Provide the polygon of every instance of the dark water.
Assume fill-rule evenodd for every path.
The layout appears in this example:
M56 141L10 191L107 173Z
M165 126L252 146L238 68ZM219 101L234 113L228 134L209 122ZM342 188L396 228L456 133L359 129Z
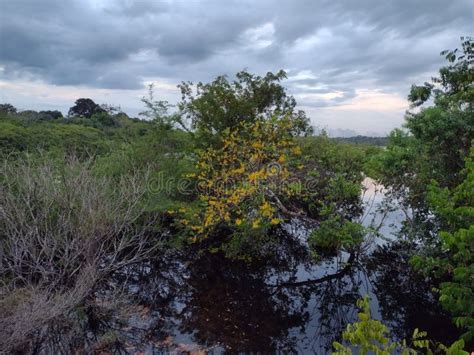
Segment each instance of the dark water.
M345 254L317 262L310 256L304 241L304 231L299 230L299 239L292 233L280 233L279 244L268 248L265 259L251 264L227 259L219 253L199 253L192 250L167 252L157 258L116 274L96 296L105 306L100 309L89 309L84 324L87 351L108 351L116 353L180 353L207 351L215 354L242 352L274 353L278 351L302 354L325 354L330 352L333 341L338 340L347 324L357 319L356 300L368 293L373 317L383 320L389 327L395 339L410 338L415 327L427 331L432 339L450 343L460 335L449 318L439 307L429 282L411 271L407 263L406 245L376 239L370 242L357 254ZM388 238L401 219L399 210L386 215L383 233ZM370 193L365 199L369 206L375 196L374 205L379 202L380 197ZM121 301L115 305L107 305L111 293ZM373 219L368 215L363 222L367 224Z
M396 338L410 337L415 328L425 329L433 339L449 343L459 335L451 323L450 318L441 311L425 280L411 272L397 245L376 249L370 256L359 255L349 264L343 263L342 257L330 263L315 265L303 249L289 241L283 248L287 255L275 254L272 259L253 265L244 262L230 261L219 254L207 254L196 257L186 264L179 262L180 257L190 257L171 254L162 259L139 266L115 277L115 285L127 284L127 293L122 296L130 308L123 307L123 314L112 313L96 319L89 328L94 337L112 330L117 333L119 341L113 346L118 350L133 352L138 350L153 353L180 351L212 350L216 353L228 352L270 352L282 350L300 353L313 353L324 354L330 351L332 342L338 339L348 323L356 320L357 310L355 306L356 300L367 293L371 299L371 308L375 318L384 320Z

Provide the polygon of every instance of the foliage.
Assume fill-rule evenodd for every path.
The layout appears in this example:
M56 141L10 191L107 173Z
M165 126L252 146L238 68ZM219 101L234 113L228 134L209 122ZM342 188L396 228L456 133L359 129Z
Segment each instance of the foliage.
M420 86L413 85L409 97L413 109L406 116L405 130L395 130L390 136L390 142L386 150L376 156L371 163L371 169L377 177L389 190L393 198L400 202L407 213L404 232L413 238L421 238L423 244L413 262L415 266L422 269L430 276L436 276L441 279L439 286L440 301L444 308L452 313L456 325L467 330L464 339L472 339L474 334L473 311L473 280L474 268L472 264L473 254L473 209L472 156L468 159L474 136L474 40L468 37L462 38L461 49L442 52L449 64L441 68L438 77L433 78L431 82Z
M39 333L45 336L47 328L63 324L68 329L77 307L86 304L92 297L98 283L113 272L137 262L155 253L160 239L155 233L156 215L146 212L146 194L148 178L146 172L136 171L117 180L106 177L98 177L93 174L94 160L82 162L72 157L65 157L58 163L47 158L45 162L35 156L10 162L5 161L0 168L0 237L2 257L0 261L1 280L0 289L0 324L3 335L0 339L1 350L10 353L30 353L34 335Z
M57 110L47 110L45 111L40 111L39 113L40 119L47 120L54 119L52 120L63 118L63 116L61 112Z
M196 210L180 209L183 216L179 221L192 237L193 242L209 236L224 228L230 228L234 234L249 238L258 233L263 234L272 226L281 223L280 214L298 214L290 210L281 203L287 197L300 193L301 187L296 180L291 184L291 171L297 169L298 161L301 151L292 138L291 129L293 122L288 119L259 120L253 123L243 123L236 129L222 132L222 148L209 147L199 153L195 172L187 176L194 179L199 193L199 204Z
M375 137L365 136L357 135L359 136L349 137L341 137L331 138L339 142L348 143L360 144L365 145L370 145L383 147L387 145L388 143L388 137Z
M319 244L314 237L311 246L339 251L342 247L353 248L363 240L364 228L349 220L360 213L360 201L362 154L359 150L341 149L340 145L325 138L304 138L303 142L295 138L292 118L275 118L244 123L233 129L224 131L221 135L222 142L197 153L196 171L186 175L197 191L197 202L169 211L184 236L192 242L212 245L213 250L223 249L230 255L247 258L251 257L253 248L248 245L258 246L269 242L281 222L293 219L304 221L311 228L316 228L315 233L321 235ZM221 243L213 243L217 237Z
M40 149L45 150L53 150L58 149L70 153L75 153L80 156L92 155L103 153L108 150L104 135L99 130L89 127L72 124L68 125L60 124L36 124L25 126L17 122L7 121L0 121L0 149L5 153L13 151L36 150Z
M392 342L390 339L389 329L381 322L372 318L370 313L369 300L366 296L357 302L358 307L362 310L358 315L358 321L348 325L346 330L342 334L343 339L348 345L348 347L338 342L333 343L335 351L333 354L348 355L354 354L353 350L356 350L356 354L364 355L370 353L378 355L389 355L396 351L401 354L406 355L417 355L421 350L426 354L468 355L468 352L463 350L464 344L463 340L456 341L449 347L442 344L433 344L427 338L427 333L415 329L411 340L412 347L407 346L407 341L397 342Z
M148 90L148 97L143 97L142 101L147 109L138 114L148 120L154 121L154 122L160 129L167 130L171 129L175 124L177 122L179 122L179 116L175 115L170 115L169 110L172 106L167 101L159 100L155 100L153 92L154 88L153 84L150 84Z
M26 129L14 123L2 120L0 123L0 150L5 151L23 150L27 147L29 143L27 134Z
M17 109L12 105L8 103L3 103L5 104L0 104L0 115L11 115L16 113L17 111Z
M296 102L292 96L288 96L280 81L286 78L286 74L283 70L275 74L270 72L263 77L253 75L244 70L236 74L236 80L231 82L224 76L217 77L213 82L207 84L197 83L194 95L192 82L184 82L179 86L182 94L182 99L178 106L181 116L179 123L184 127L188 127L188 130L193 130L197 143L202 146L218 143L220 134L245 122L250 123L260 120L288 117L293 121L292 130L297 134L310 132L309 121L304 112L295 110Z
M346 330L343 333L343 339L351 345L356 346L359 354L366 354L370 351L378 355L389 354L397 348L397 343L390 342L388 328L379 321L371 319L368 297L363 298L356 303L362 310L362 312L358 314L358 322L348 325ZM347 355L353 353L350 347L347 347L335 341L334 346L336 350L335 354Z
M31 153L39 150L62 153L73 153L79 156L102 156L121 151L124 146L135 145L140 145L143 139L148 140L147 144L156 145L147 138L152 135L159 143L163 134L157 134L157 125L152 122L130 118L122 113L111 114L104 112L98 113L89 118L77 117L63 118L59 111L42 111L38 112L29 110L8 115L0 113L0 152L4 154L14 154L27 151Z
M334 214L332 214L326 219L322 221L319 227L312 231L308 239L309 244L312 249L327 252L329 251L336 252L342 249L350 249L360 244L363 240L366 234L366 230L361 224L344 219L339 216L333 211Z
M412 107L418 109L407 113L405 126L409 134L395 130L390 137L390 142L386 152L380 155L379 178L390 187L399 192L408 188L407 199L415 203L425 202L426 188L431 179L435 179L442 187L453 187L460 183L463 178L461 171L464 165L464 160L468 156L471 143L474 138L474 70L473 66L474 44L472 38L464 38L462 44L462 50L446 51L442 52L451 64L440 69L438 77L432 79L432 83L426 83L422 86L413 85L409 97ZM433 101L434 105L426 107L421 105L429 102Z
M467 341L474 338L474 213L474 147L471 152L470 159L466 161L466 178L461 184L451 191L447 188L441 188L435 183L430 186L429 199L434 212L441 221L442 229L439 235L442 248L433 255L413 257L413 262L415 266L422 269L426 272L434 272L443 277L447 276L447 280L439 285L439 299L444 308L453 313L455 325L466 330L464 337Z
M68 112L68 116L76 116L80 117L89 118L93 116L94 114L98 114L106 112L101 106L97 104L92 100L88 98L81 98L75 101L75 105L70 108Z
M301 147L304 167L301 171L302 179L306 180L306 194L300 197L297 201L293 200L292 202L306 211L314 218L329 217L330 211L337 212L341 218L356 218L362 212L360 201L364 166L367 155L365 150L353 145L338 143L324 135L320 136L299 138L299 143Z
M407 216L403 233L413 238L420 238L426 242L437 243L437 230L439 222L431 214L427 188L433 179L442 187L453 188L462 182L465 176L463 167L474 137L474 112L473 107L474 95L473 41L470 37L462 39L462 49L442 52L448 60L448 65L439 69L439 76L432 79L432 82L419 86L413 85L409 97L413 109L406 114L405 130L395 130L390 134L388 148L374 157L369 165L368 170L389 190L389 194L400 203Z

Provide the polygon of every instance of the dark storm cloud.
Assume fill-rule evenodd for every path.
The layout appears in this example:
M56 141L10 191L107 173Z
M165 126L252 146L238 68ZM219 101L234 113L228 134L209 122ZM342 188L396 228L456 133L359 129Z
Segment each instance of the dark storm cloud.
M128 1L0 0L0 64L5 78L33 77L58 85L80 85L117 89L135 89L143 86L143 80L148 77L164 77L173 82L184 80L208 80L218 74L231 74L243 68L262 73L268 70L289 69L288 87L292 93L308 97L302 102L309 106L336 105L355 96L356 86L372 84L397 92L406 90L411 80L436 69L440 62L436 55L440 50L457 46L460 35L473 34L473 4L472 0L444 1L434 0L416 1L412 0L392 1L367 0L363 1L195 1ZM326 99L311 98L311 94L336 92L340 93L338 97Z

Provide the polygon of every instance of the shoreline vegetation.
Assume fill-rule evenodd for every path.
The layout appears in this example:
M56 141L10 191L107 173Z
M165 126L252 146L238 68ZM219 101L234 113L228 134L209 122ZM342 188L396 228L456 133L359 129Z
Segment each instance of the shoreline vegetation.
M457 50L441 52L447 63L430 82L412 86L404 126L383 137L330 138L323 132L315 136L309 119L284 88L285 71L258 76L242 70L231 79L221 75L210 83L180 83L182 100L174 105L154 98L152 85L143 101L145 109L138 118L130 118L116 106L100 105L87 98L78 99L65 117L58 111L20 111L10 104L0 104L0 329L0 353L124 353L166 351L266 352L295 351L304 338L317 338L312 345L327 353L468 354L474 347L474 90L474 41L466 36Z

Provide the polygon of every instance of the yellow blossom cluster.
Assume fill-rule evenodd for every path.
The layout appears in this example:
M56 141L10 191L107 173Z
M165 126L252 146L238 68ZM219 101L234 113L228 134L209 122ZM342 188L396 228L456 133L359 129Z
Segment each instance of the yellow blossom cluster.
M296 144L291 134L292 122L286 119L278 120L261 120L250 123L243 123L234 130L224 132L219 146L206 149L200 153L196 166L196 174L188 175L197 178L199 189L199 197L202 207L200 211L190 216L184 217L180 221L182 227L190 230L193 240L206 236L219 225L224 224L231 228L238 229L259 230L281 222L279 209L268 190L275 190L282 182L290 177L291 167L299 164L298 158L301 154L301 150Z

